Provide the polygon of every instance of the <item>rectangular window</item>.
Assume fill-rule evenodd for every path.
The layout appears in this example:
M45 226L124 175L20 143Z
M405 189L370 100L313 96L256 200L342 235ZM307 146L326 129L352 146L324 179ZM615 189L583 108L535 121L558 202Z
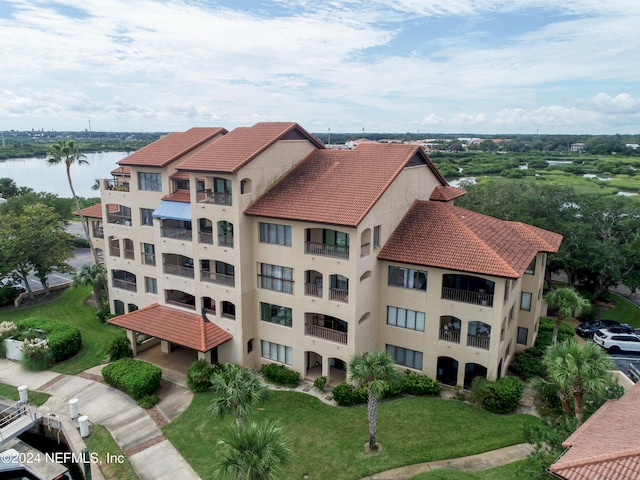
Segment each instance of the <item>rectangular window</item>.
M287 293L292 294L293 292L293 269L291 268L267 264L260 264L260 268L259 283L261 288Z
M532 293L528 292L522 292L521 295L521 300L520 309L523 310L530 311L531 307Z
M425 324L425 313L392 306L388 306L387 317L387 324L389 325L396 326L413 330L424 332Z
M148 293L157 294L157 282L156 278L146 277L145 278L145 284L146 292Z
M141 225L146 226L153 226L153 219L152 215L154 210L152 209L142 208L140 209L141 221Z
M526 274L531 274L532 276L535 272L536 264L536 258L535 256L525 271Z
M260 242L265 243L289 246L291 246L291 226L287 225L275 224L260 222Z
M421 352L387 344L386 347L387 351L395 363L404 366L418 370L422 370L423 358L423 353Z
M143 252L142 258L143 264L152 266L156 265L155 248L154 244L142 243L142 254Z
M389 268L388 285L421 290L426 290L427 286L427 272L413 269L409 269L400 267L390 266Z
M374 226L373 235L373 248L380 247L381 243L381 226L379 225L375 227Z
M518 327L517 343L522 345L526 345L527 344L528 334L528 329L523 327Z
M263 340L261 342L262 357L288 365L292 365L292 347L286 346Z
M140 190L155 191L162 191L162 181L160 173L138 172L138 182Z
M277 305L260 302L261 314L261 320L272 323L289 327L292 327L292 310L289 308Z

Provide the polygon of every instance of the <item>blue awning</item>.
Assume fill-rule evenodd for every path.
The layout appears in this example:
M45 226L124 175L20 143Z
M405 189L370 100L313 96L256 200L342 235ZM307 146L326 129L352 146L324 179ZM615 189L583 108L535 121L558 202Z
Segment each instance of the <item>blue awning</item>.
M178 202L163 200L158 207L154 210L153 215L154 218L170 219L188 221L192 221L191 208L191 203Z

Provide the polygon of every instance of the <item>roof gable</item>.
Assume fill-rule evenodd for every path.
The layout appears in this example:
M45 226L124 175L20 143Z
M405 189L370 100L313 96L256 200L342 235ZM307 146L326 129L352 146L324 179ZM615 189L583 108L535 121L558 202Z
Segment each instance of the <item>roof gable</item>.
M517 222L508 222L457 207L446 203L430 201L416 201L409 210L378 255L378 259L511 278L517 278L521 276L533 258L539 251L556 252L563 236Z
M222 135L226 133L226 129L218 127L210 128L196 127L184 132L173 132L148 145L119 161L117 163L124 166L140 166L163 167L190 152L204 143L218 135Z
M410 145L382 144L375 143L360 145L355 150L331 150L325 149L312 152L284 175L263 195L245 210L245 214L295 220L310 221L335 225L354 226L358 225L401 171L419 156L424 159L429 166L431 163L419 147ZM439 180L446 185L445 179L439 176Z
M178 166L179 170L187 171L206 172L234 173L244 165L249 162L276 142L280 140L309 140L318 148L324 148L323 144L296 123L292 122L263 122L250 127L240 127L233 130L222 138L204 149Z

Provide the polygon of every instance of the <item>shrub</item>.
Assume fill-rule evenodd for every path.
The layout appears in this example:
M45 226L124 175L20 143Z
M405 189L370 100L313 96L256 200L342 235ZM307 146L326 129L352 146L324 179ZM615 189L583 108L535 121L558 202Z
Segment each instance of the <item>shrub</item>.
M367 390L365 385L361 386L357 389L350 384L344 382L334 387L332 394L334 399L338 405L347 407L368 402L367 401Z
M112 362L124 358L133 358L133 353L129 341L127 337L118 337L112 341L109 350L109 361Z
M123 358L108 365L102 369L102 373L105 383L126 393L137 401L141 401L146 396L155 394L160 386L162 374L161 368L144 361L128 358Z
M49 348L53 357L54 362L59 362L75 355L80 349L82 345L80 330L73 326L60 322L43 318L36 317L16 321L15 323L19 330L27 330L31 329L40 330L45 332Z
M17 288L12 285L2 285L0 288L0 307L12 304L19 294L20 293Z
M200 359L195 361L194 361L187 371L187 387L194 392L202 392L208 390L211 386L211 382L210 380L213 370L212 366L204 359Z
M523 390L523 385L520 379L516 377L504 377L494 382L488 383L482 404L482 408L491 412L500 414L509 413L516 409L519 405Z
M315 388L316 388L321 391L326 387L328 380L329 379L325 376L321 376L321 377L316 378L313 383Z
M262 365L262 373L266 378L274 383L290 387L296 387L299 382L299 374L283 365L272 363Z
M489 381L485 378L487 377L476 376L473 380L470 387L470 398L473 403L479 406L482 406L487 394Z
M108 305L97 312L96 317L99 322L104 323L109 319L114 317L115 316L111 314Z
M160 396L158 394L154 393L154 394L147 395L136 401L140 407L147 409L153 408L160 400Z
M511 371L519 377L525 380L528 380L532 378L542 376L544 372L544 367L541 360L542 356L539 352L540 349L530 348L521 353L517 354L514 360L509 367Z
M24 339L21 350L23 355L22 366L26 369L32 371L40 371L49 369L53 365L54 361L53 356L46 342L43 342L41 338Z
M88 249L92 246L91 245L88 240L84 238L76 236L74 236L72 240L74 248L87 249Z
M438 395L441 389L441 385L439 381L433 380L426 376L406 370L404 374L401 387L401 392L412 395Z

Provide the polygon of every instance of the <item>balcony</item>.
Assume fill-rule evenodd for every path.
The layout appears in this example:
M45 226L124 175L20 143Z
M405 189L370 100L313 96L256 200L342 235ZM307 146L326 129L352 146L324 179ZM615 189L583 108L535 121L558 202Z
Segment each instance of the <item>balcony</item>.
M343 246L316 242L306 241L305 244L307 254L312 254L340 258L349 258L349 246Z
M129 192L129 183L120 179L104 179L103 182L103 188L106 190L116 191Z
M111 224L123 225L127 226L131 226L131 215L122 214L118 213L109 213L107 216L107 222Z
M442 340L458 344L460 344L460 330L452 330L441 328L439 332L439 339Z
M305 324L305 335L311 336L334 342L339 343L346 345L347 343L347 333L328 328L310 324Z
M201 271L201 280L213 283L230 286L235 286L235 275L230 275L212 272L206 271Z
M322 285L307 283L305 283L305 295L318 297L322 297L322 289L323 291Z
M161 236L165 238L177 239L179 240L192 241L192 230L184 228L179 227L167 226L161 226Z
M93 237L96 238L104 238L103 226L94 226L93 231Z
M487 335L467 335L467 346L488 350L489 350L490 341L490 337Z
M442 299L451 300L460 302L492 307L495 295L481 292L456 289L454 288L442 287Z
M218 242L219 246L229 247L233 248L234 244L234 239L232 235L218 235Z
M197 233L199 238L199 243L212 244L213 244L213 234L210 232L201 231Z
M329 291L329 299L345 303L348 303L348 290L341 289L337 288L330 288Z
M194 270L193 266L184 266L175 264L165 263L163 266L164 273L175 275L188 278L194 278Z
M231 193L225 192L215 192L210 189L205 189L197 192L197 203L208 203L220 205L232 205L232 197Z
M137 291L137 286L135 281L131 281L123 280L124 279L113 278L113 287L135 292Z

